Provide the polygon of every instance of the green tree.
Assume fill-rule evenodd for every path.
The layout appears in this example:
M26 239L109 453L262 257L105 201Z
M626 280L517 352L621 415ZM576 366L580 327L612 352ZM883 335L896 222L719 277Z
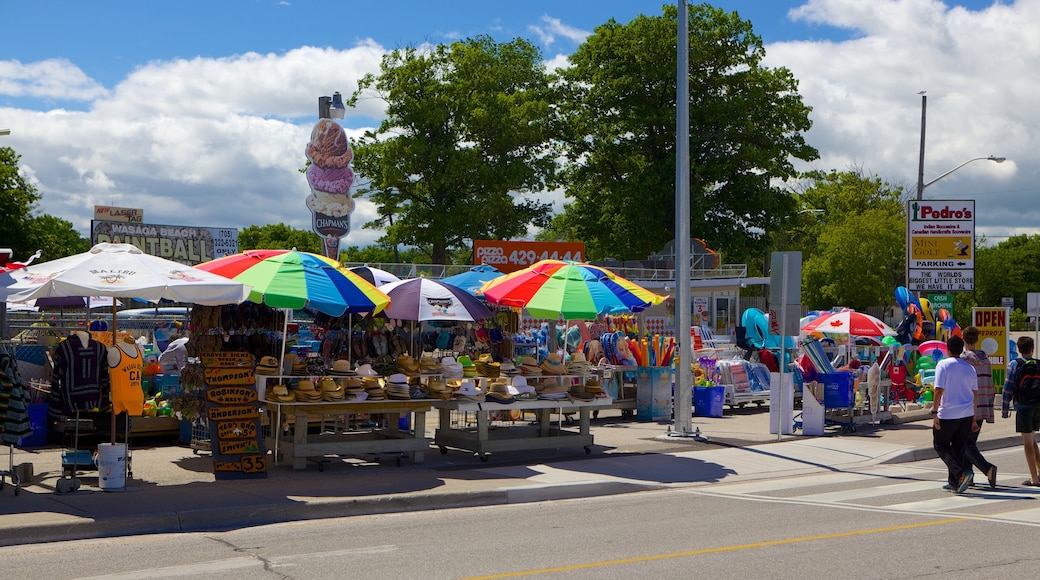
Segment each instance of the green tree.
M34 186L19 173L18 164L21 157L10 147L0 147L0 217L0 246L12 249L11 258L16 261L24 261L39 248L26 234L30 231L29 227L33 213L42 197Z
M569 202L555 229L571 238L586 241L589 256L640 260L675 237L676 30L678 10L666 5L662 17L638 16L624 26L612 20L600 26L571 56L571 67L561 72L560 131L568 163L564 173L565 190ZM762 234L775 228L779 216L791 214L795 200L773 182L796 176L791 159L816 160L817 151L806 144L803 133L810 128L809 110L797 92L797 82L787 68L763 68L764 49L750 22L704 3L690 8L690 178L691 232L734 262L760 257L767 244Z
M1040 234L1013 236L995 246L981 247L976 242L975 267L975 290L972 296L965 293L964 302L979 306L1000 306L1002 297L1012 297L1016 306L1025 308L1028 293L1040 291L1040 262L1037 258L1040 254ZM961 301L961 293L957 293L954 305Z
M30 218L26 236L31 247L35 247L41 249L41 260L51 260L84 252L90 249L90 240L80 235L74 228L72 222L47 214L41 214Z
M368 197L377 206L380 217L363 227L384 231L380 241L394 247L401 245L417 247L435 263L444 263L450 252L463 246L465 238L505 239L526 234L531 227L547 225L550 206L522 197L526 193L542 191L551 184L556 165L550 138L549 80L539 51L524 39L501 44L483 36L423 51L413 48L394 50L383 57L380 75L365 75L350 101L353 106L362 98L376 98L386 102L386 116L376 131L370 131L354 142L354 169L369 182L356 193Z
M18 164L21 157L11 148L1 147L0 152L0 217L0 247L11 248L14 261L24 261L37 251L41 251L41 261L47 261L86 251L89 247L89 241L76 232L71 222L48 214L36 214L37 207L42 198L37 189L19 173Z
M239 251L258 249L288 249L295 248L300 251L322 254L322 241L318 235L309 230L296 229L284 224L279 223L260 226L250 226L243 229L239 232Z
M797 223L796 230L800 236L794 249L803 251L802 304L809 307L822 309L841 305L864 311L869 306L890 305L896 287L905 284L905 220L902 199L904 192L901 187L891 186L876 176L869 176L861 169L855 168L848 171L815 172L808 174L811 179L798 196L803 209L784 223Z

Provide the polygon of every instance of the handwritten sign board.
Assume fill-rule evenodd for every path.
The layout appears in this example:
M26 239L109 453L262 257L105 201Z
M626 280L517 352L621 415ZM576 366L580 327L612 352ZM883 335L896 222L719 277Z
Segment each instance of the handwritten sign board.
M251 354L242 352L221 352L217 353L206 353L201 356L205 385L206 414L210 422L211 447L213 451L214 474L216 479L233 479L266 478L267 472L266 453L261 435L259 398L256 389Z

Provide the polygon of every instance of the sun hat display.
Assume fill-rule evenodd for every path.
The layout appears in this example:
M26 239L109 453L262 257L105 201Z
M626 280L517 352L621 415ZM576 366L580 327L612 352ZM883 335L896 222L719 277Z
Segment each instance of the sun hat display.
M453 393L453 397L477 401L485 401L484 393L478 390L474 381L470 379L463 379L458 388Z
M411 356L407 354L401 354L395 361L397 368L403 373L409 376L420 376L420 363Z
M308 379L299 380L295 389L295 396L297 401L302 402L311 402L309 403L320 402L323 400L321 391L317 390L314 382Z
M506 382L493 381L489 387L486 397L487 402L492 402L506 404L514 402L515 400L514 396L508 392L508 386Z
M582 401L586 402L591 401L595 399L595 394L587 392L583 390L571 390L566 393L567 398L572 401Z
M358 376L370 378L379 376L377 372L373 369L372 365L367 363L358 366L354 373Z
M513 361L509 359L504 359L499 365L500 372L508 376L512 376L518 374L519 370L516 366Z
M476 368L476 372L478 376L494 378L499 377L501 370L501 364L492 360L491 354L482 354L475 364Z
M557 353L550 353L542 363L541 368L544 374L559 375L565 374L566 369L561 356Z
M592 366L589 363L582 352L578 351L571 354L570 358L566 363L566 368L567 374L582 375L587 374Z
M264 398L270 401L282 403L290 403L295 401L295 397L293 393L289 392L288 388L284 385L273 385Z
M449 356L441 359L440 363L442 372L446 378L462 378L464 374L464 369L461 363L460 363L453 357Z
M351 367L350 361L345 359L341 359L334 361L332 367L326 371L329 374L341 376L346 376L355 375L354 371Z
M476 376L477 372L476 366L470 357L466 355L457 357L457 362L462 365L463 373L463 377L468 378L472 378Z
M408 377L402 373L397 373L388 377L384 389L387 398L398 400L410 399L410 386L408 382Z
M542 370L537 361L537 359L531 356L524 356L521 361L521 368L522 374L530 376L542 375Z
M279 365L277 359L272 356L265 356L261 358L260 362L255 370L256 374L267 375L275 375L279 374Z
M419 368L422 374L436 374L441 373L442 369L441 363L436 360L430 353L424 353L419 362Z
M538 394L534 387L530 386L527 382L526 378L522 376L512 377L511 383L507 387L507 392L518 397L534 397Z
M558 400L567 398L568 387L566 385L554 384L543 384L538 390L539 398L542 399Z
M345 396L345 391L344 387L331 377L324 377L319 380L318 385L321 391L322 397L324 401L336 401L343 400Z
M594 377L587 379L584 389L585 392L593 394L597 398L606 398L608 395L598 379Z

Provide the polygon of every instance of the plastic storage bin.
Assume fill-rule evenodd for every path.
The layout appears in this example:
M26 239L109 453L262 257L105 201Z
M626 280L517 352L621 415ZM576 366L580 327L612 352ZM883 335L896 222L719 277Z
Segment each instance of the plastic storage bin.
M823 383L824 387L824 395L823 406L826 408L845 408L852 407L854 403L854 389L855 381L852 373L848 372L839 372L835 373L823 373L819 374L819 382Z
M698 386L693 388L693 396L694 416L705 417L723 417L723 407L725 396L725 386Z

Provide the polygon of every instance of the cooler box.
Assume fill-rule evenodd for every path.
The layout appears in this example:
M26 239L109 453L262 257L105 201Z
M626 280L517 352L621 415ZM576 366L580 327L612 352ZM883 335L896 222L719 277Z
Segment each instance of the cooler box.
M838 372L836 373L820 373L818 377L820 382L824 384L824 397L823 404L824 408L848 408L854 406L854 390L855 382L852 372Z
M705 417L723 417L723 407L725 396L725 386L698 386L693 388L693 396L694 416Z
M151 380L150 394L162 393L164 398L168 398L171 396L183 394L180 384L180 375L174 374L155 374Z
M671 419L672 392L671 367L637 367L635 373L636 395L636 419L640 422L648 422Z

